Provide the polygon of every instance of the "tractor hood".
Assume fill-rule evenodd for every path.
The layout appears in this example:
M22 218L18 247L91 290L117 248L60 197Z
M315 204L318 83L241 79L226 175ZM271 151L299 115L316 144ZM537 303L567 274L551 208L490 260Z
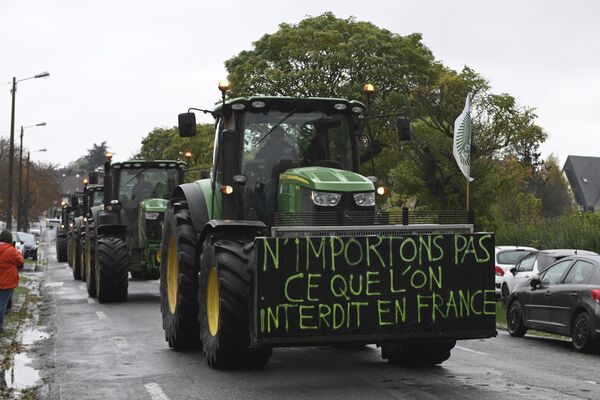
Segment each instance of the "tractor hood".
M350 192L375 191L373 183L365 177L359 174L349 171L326 167L316 167L308 167L289 169L280 175L280 181L320 191Z
M145 199L140 202L140 207L143 211L154 212L165 212L168 206L168 200L163 199L159 198L152 198L150 199Z

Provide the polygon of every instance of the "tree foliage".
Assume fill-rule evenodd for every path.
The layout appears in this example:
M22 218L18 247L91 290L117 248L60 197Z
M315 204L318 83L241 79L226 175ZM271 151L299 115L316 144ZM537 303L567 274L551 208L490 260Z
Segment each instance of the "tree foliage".
M520 221L531 220L563 210L568 191L557 180L558 167L545 170L541 166L539 147L547 135L537 123L534 109L519 105L514 97L505 93L493 93L488 81L469 67L457 72L443 65L422 42L420 34L402 36L363 21L336 18L332 13L306 18L295 25L283 23L276 32L264 35L254 43L252 49L243 51L226 61L233 96L268 95L338 97L357 99L364 98L361 90L366 81L374 84L378 92L370 101L370 114L404 112L412 119L413 139L411 143L400 144L388 121L372 122L373 148L378 174L393 191L389 204L442 209L456 209L465 207L466 181L456 166L452 152L452 144L454 120L462 111L467 93L472 93L473 142L472 147L472 203L482 224L487 227L498 226L499 221ZM556 189L561 200L554 200ZM553 177L539 180L538 176ZM532 190L532 181L538 186Z

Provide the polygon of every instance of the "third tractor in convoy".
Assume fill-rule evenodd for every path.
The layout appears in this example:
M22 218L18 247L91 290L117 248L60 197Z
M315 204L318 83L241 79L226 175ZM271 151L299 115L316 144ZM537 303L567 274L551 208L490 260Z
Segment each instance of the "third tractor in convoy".
M378 207L378 199L388 192L374 177L363 174L361 154L369 154L368 110L362 102L335 98L248 97L225 99L226 84L220 86L224 101L213 110L198 110L214 115L216 128L211 177L176 186L165 214L160 271L161 308L165 338L171 348L201 347L210 367L221 368L266 365L274 347L352 344L376 344L390 363L412 366L440 364L448 358L457 340L495 337L494 234L473 232L473 214L466 212L413 211L406 208L384 211ZM185 137L196 135L195 115L189 111L179 116L179 135ZM411 130L408 118L397 117L398 140L408 139Z

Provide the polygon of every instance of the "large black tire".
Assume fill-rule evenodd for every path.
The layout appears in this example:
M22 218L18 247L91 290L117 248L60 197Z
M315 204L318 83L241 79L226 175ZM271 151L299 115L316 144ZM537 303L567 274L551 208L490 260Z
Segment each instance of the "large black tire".
M598 342L592 338L592 324L589 315L584 310L574 317L572 325L572 344L575 350L582 353L586 353L595 352L598 348Z
M171 348L179 349L190 348L201 347L198 318L198 306L197 302L198 284L197 276L198 272L196 251L197 245L197 236L193 228L190 213L186 202L179 202L166 212L164 219L163 235L161 245L160 283L161 303L161 310L165 339ZM169 301L169 293L171 293L171 298Z
M72 237L71 248L71 252L70 256L73 278L76 280L81 280L82 276L81 275L81 255L80 242L75 232L73 232Z
M128 267L127 263L128 259L127 245L124 238L109 236L99 236L96 242L96 295L99 303L118 302L123 301L127 299L128 279Z
M255 249L253 241L233 238L226 238L209 235L205 240L200 258L200 272L199 311L203 348L208 364L212 368L241 368L265 366L272 354L272 348L250 349L249 326L250 321L251 287Z
M524 324L523 317L523 306L519 300L515 300L508 306L506 315L507 327L509 334L514 337L522 337L526 334L527 330Z
M447 360L450 357L452 348L454 348L456 341L431 342L417 342L409 343L397 342L383 343L381 347L381 357L386 360L391 364L409 367L427 367L440 364Z
M65 236L59 236L56 240L56 247L57 261L60 262L67 262L68 259L67 254L67 237Z
M86 243L86 257L85 257L87 265L86 266L86 282L87 292L90 297L95 298L97 295L96 290L96 281L95 258L95 237L93 233L93 227L89 231L89 237Z

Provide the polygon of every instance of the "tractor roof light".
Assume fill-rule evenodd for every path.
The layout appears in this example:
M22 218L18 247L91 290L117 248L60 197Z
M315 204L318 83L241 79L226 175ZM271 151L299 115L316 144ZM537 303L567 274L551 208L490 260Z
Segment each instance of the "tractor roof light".
M191 156L193 155L191 151L185 151L184 153L184 157L188 159L188 160L193 157Z
M230 89L230 85L228 81L226 80L221 80L220 82L219 80L218 88L223 94L229 90Z
M257 108L263 108L267 105L266 104L264 101L256 100L258 101L253 101L251 104L252 107Z
M335 104L334 105L334 109L340 111L342 111L346 109L347 107L347 105L343 103L337 103Z
M111 158L112 160L113 154L112 152L107 152L106 151L105 156L110 162Z
M242 103L235 103L231 105L231 107L233 110L240 111L244 110L247 107Z
M82 182L84 185L88 185L89 181L87 178L84 178L82 181Z
M373 95L375 91L375 89L373 85L369 83L366 83L363 87L363 91L366 96L369 97Z
M222 185L220 189L221 193L225 194L226 195L231 195L234 191L233 187L228 185Z

